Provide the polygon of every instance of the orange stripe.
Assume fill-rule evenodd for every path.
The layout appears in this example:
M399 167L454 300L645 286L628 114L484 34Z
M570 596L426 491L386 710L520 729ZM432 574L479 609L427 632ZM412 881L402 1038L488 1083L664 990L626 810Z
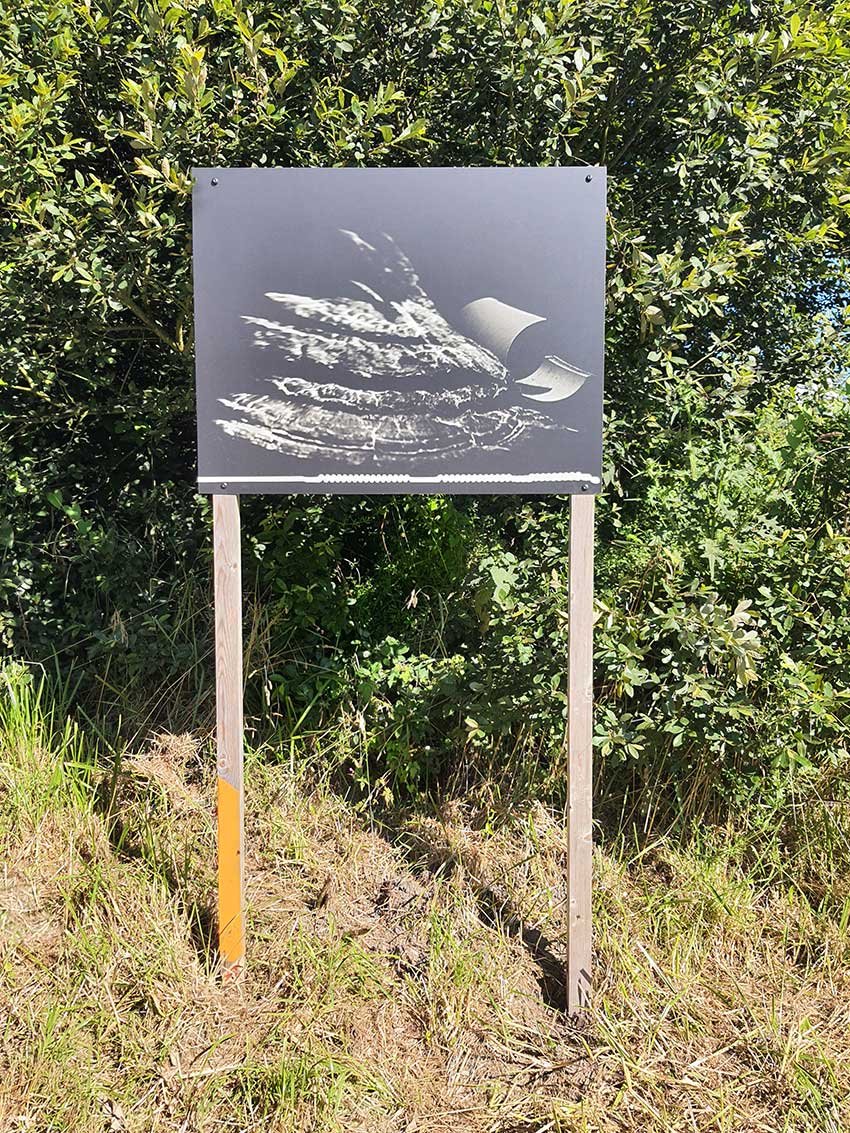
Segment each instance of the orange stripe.
M218 838L218 887L219 953L226 967L240 966L244 959L245 948L242 905L242 846L241 793L225 780L219 777L217 794Z

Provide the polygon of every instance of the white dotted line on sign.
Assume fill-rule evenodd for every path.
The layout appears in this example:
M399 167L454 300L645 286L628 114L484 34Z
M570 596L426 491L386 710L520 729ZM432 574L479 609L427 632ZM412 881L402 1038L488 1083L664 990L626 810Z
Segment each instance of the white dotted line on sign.
M518 475L493 473L467 474L439 474L435 476L418 476L407 474L320 474L316 476L264 476L236 477L224 475L198 477L198 484L220 483L426 483L444 484L461 483L490 483L499 482L522 483L576 481L597 484L601 482L599 477L580 472L541 472Z
M579 473L548 473L521 475L493 474L441 474L434 477L419 477L407 474L323 474L316 478L320 482L336 483L347 482L370 483L416 483L420 482L451 483L459 483L522 482L576 480L598 482L598 478Z

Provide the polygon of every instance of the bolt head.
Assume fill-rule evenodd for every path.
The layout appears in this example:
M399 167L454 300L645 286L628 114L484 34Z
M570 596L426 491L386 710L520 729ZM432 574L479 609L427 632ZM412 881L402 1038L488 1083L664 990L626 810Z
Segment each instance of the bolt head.
M593 179L592 174L587 174L584 180L588 183L592 182Z
M218 186L219 182L219 180L216 176L211 179L211 184L213 187Z

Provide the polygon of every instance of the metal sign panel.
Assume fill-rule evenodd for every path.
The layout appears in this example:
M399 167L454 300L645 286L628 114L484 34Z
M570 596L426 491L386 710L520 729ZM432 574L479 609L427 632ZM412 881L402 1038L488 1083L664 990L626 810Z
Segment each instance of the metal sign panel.
M195 169L194 260L199 490L216 493L279 492L362 493L448 492L491 493L595 492L600 487L603 361L605 171L598 168L429 168L421 169Z

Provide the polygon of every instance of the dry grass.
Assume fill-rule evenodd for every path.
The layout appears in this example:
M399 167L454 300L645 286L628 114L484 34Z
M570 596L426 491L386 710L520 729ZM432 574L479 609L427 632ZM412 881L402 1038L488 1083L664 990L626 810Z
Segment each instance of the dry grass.
M242 984L222 987L211 950L214 828L211 761L190 738L161 736L124 762L120 776L90 774L83 737L48 720L33 691L17 683L0 716L0 1130L153 1131L238 1130L499 1133L578 1131L842 1131L850 1128L850 909L846 878L830 858L818 902L812 901L815 855L807 853L808 897L783 873L742 866L751 848L731 831L685 849L670 842L599 850L596 857L597 987L594 1010L576 1024L562 1015L566 844L563 821L537 804L499 823L459 804L386 830L298 771L255 758L247 776L250 967Z

